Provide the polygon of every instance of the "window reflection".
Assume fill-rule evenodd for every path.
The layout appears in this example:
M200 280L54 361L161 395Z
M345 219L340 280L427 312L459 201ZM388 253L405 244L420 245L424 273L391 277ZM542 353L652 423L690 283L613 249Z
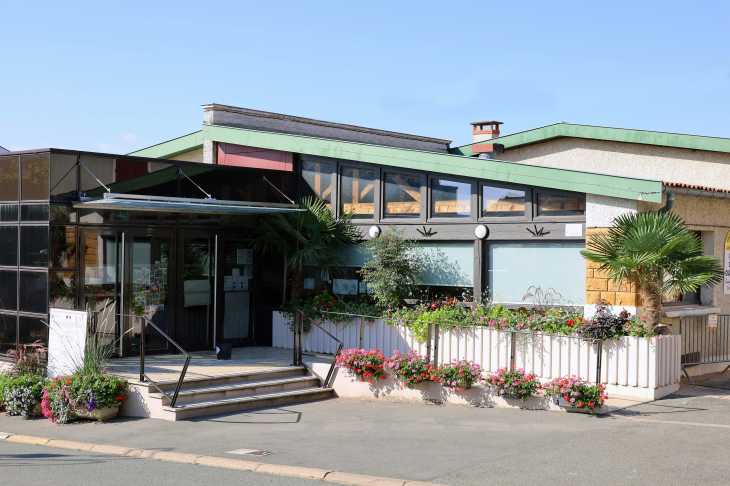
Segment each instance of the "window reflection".
M46 314L48 309L48 297L47 293L48 287L48 274L40 272L28 272L20 271L19 302L19 310L22 312L28 312Z
M19 344L30 344L37 343L46 348L48 344L48 326L44 323L42 318L21 316L19 320L18 330L19 328L18 340Z
M49 221L49 206L42 204L35 204L31 205L25 205L21 206L21 222L33 222L38 221L45 222Z
M440 179L432 179L432 217L469 217L471 205L471 183L467 183L451 181Z
M9 349L16 349L17 331L17 315L0 314L0 353L6 354Z
M54 226L50 228L50 268L76 268L76 228L73 226L62 227L64 226Z
M0 157L0 201L18 201L19 197L18 185L19 173L19 157L15 156L16 157Z
M316 196L327 203L329 208L332 200L332 180L333 168L332 164L303 160L302 163L302 176L305 182L311 189Z
M76 272L72 271L66 271L62 272L49 272L50 307L66 309L75 309L76 295Z
M0 226L0 265L17 267L18 263L18 226Z
M514 217L525 216L525 191L512 189L484 186L482 189L482 217Z
M9 222L18 223L18 205L2 205L0 208L0 222Z
M21 176L21 192L22 200L49 200L49 194L50 160L50 154L39 154L37 155L23 155L21 162L22 173Z
M48 237L49 230L48 226L25 226L20 228L20 266L31 267L41 267L48 268L49 258L49 235Z
M421 200L421 176L415 176L386 172L384 175L384 193L385 209L384 216L390 218L416 218L420 216Z
M13 311L17 310L17 271L5 270L0 270L0 309L5 310Z
M583 198L539 193L538 195L537 216L581 216L585 215L585 202Z
M341 173L341 209L343 213L353 213L354 218L373 218L374 212L375 171L367 169L344 167Z

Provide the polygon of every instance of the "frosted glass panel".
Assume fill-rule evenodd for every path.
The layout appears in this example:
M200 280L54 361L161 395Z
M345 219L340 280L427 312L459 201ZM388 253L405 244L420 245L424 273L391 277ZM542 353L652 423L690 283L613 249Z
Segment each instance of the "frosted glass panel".
M545 290L552 287L570 304L583 305L585 295L585 261L579 252L585 248L584 243L548 243L544 244L489 244L488 254L489 262L488 276L490 297L496 302L509 303L523 303L523 297L531 286L537 286Z
M461 243L421 243L424 254L421 285L469 287L473 286L474 252L474 245L471 241Z

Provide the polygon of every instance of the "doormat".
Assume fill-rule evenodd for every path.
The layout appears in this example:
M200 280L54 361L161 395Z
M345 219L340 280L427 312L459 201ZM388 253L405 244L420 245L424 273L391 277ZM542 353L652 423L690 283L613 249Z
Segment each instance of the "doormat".
M249 450L245 449L241 449L239 450L231 451L226 453L233 454L247 455L258 456L265 456L270 455L274 453L273 451Z

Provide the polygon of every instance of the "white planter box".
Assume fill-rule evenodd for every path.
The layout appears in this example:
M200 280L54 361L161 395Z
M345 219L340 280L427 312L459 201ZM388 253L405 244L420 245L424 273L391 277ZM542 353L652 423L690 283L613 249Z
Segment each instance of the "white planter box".
M673 335L660 338L645 338L627 337L603 343L600 382L606 385L607 394L656 399L679 390L680 370L681 336ZM544 382L560 377L575 375L596 383L598 353L596 347L587 342L556 335L523 336L516 339L515 366L536 375ZM467 327L459 329L442 329L439 334L438 364L464 359L474 361L487 373L510 365L510 333L481 327ZM388 358L396 350L404 354L414 349L420 354L426 355L426 343L418 343L407 326L387 325L381 319L363 327L362 349L378 349ZM326 322L319 324L344 343L344 349L360 348L360 324L357 320L346 326ZM307 352L334 354L338 344L315 326L310 333L304 335L303 350ZM292 349L293 334L279 312L273 312L273 346Z

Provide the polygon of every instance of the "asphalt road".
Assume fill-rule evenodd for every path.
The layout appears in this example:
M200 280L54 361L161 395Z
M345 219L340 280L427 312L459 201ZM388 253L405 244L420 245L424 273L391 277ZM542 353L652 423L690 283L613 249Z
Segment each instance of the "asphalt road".
M578 484L645 485L730 484L730 399L673 396L604 417L568 413L395 403L338 399L176 422L147 419L118 419L109 423L79 422L60 427L44 419L28 420L0 415L0 431L102 444L191 453L334 470L344 472L432 482L456 486L516 484ZM37 460L28 457L21 471L44 470L43 464L56 460L83 465L84 475L104 474L106 468L97 466L93 459L132 471L139 460L65 451L47 447L0 443L2 453L28 447L40 454ZM167 478L181 477L179 484L196 484L195 474L202 478L264 475L181 464L144 465L150 468L145 478L157 477L157 470ZM242 448L275 451L271 456L255 457L226 454ZM267 476L275 484L304 484L310 480ZM6 465L0 460L3 478ZM69 455L74 459L53 459Z

